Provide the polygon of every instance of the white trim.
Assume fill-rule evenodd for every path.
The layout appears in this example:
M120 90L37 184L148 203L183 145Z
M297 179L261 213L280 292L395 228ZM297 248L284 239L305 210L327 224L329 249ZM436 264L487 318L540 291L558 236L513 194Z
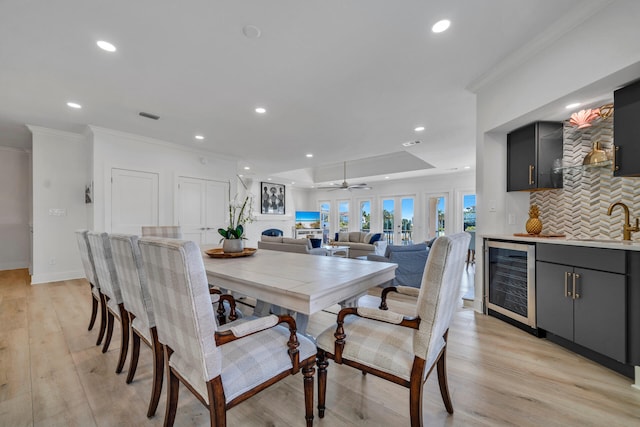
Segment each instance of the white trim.
M75 271L58 272L48 273L44 273L33 275L31 277L31 285L42 284L60 281L77 279L84 278L85 274L83 270L79 270Z
M31 149L21 148L6 146L0 146L0 151L6 151L15 152L27 155L31 155Z
M92 125L87 125L96 137L96 132L106 134L120 138L133 140L139 142L155 145L201 155L210 155L215 154L216 158L222 160L236 162L236 163L241 160L238 158L218 153L212 150L206 150L194 148L176 143L143 136L124 132Z
M46 135L63 137L72 139L78 142L85 142L85 135L76 133L69 132L65 131L27 124L27 128L31 131L32 134L42 134Z

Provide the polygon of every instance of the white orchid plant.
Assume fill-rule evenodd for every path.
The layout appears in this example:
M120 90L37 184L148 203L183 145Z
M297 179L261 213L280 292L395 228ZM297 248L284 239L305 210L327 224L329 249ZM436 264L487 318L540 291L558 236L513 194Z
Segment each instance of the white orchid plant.
M252 222L256 220L253 210L253 195L250 194L245 197L243 201L239 200L237 194L229 204L229 224L226 228L219 228L218 232L222 237L221 242L225 239L246 239L244 236L244 225Z

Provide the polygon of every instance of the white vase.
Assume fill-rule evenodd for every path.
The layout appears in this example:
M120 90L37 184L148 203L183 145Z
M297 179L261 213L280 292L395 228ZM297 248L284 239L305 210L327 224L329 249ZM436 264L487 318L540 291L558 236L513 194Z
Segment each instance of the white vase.
M243 252L244 246L244 240L242 239L224 239L223 244L223 252L226 253L236 253Z

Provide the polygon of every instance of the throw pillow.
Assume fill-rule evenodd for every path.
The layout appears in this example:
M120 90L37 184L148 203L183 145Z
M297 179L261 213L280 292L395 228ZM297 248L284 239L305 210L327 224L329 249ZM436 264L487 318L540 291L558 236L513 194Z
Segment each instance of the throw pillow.
M368 243L373 244L376 242L381 240L382 234L383 233L375 233L371 238Z
M310 244L309 239L303 238L299 239L289 238L283 238L281 243L289 244L293 244L304 245L309 246Z
M365 243L370 244L371 242L371 238L373 237L375 233L373 233L369 232L369 233L364 234L362 241L362 243Z
M351 233L345 232L339 232L338 235L338 242L349 242L349 234Z
M265 242L282 243L283 237L279 236L272 236L262 235L261 238L262 241Z
M437 238L438 237L434 237L434 238L425 242L428 248L431 248L433 244Z
M308 240L310 240L312 248L320 248L322 243L322 239L316 238L311 238Z
M351 242L360 243L361 241L361 233L359 232L349 232L349 240L347 241Z

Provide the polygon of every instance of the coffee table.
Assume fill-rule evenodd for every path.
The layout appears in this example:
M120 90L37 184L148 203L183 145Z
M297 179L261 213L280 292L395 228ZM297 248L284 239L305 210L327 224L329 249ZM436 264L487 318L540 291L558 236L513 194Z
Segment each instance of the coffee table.
M336 256L348 258L349 256L349 246L333 246L329 245L327 246L323 246L323 247L327 252L327 256Z

